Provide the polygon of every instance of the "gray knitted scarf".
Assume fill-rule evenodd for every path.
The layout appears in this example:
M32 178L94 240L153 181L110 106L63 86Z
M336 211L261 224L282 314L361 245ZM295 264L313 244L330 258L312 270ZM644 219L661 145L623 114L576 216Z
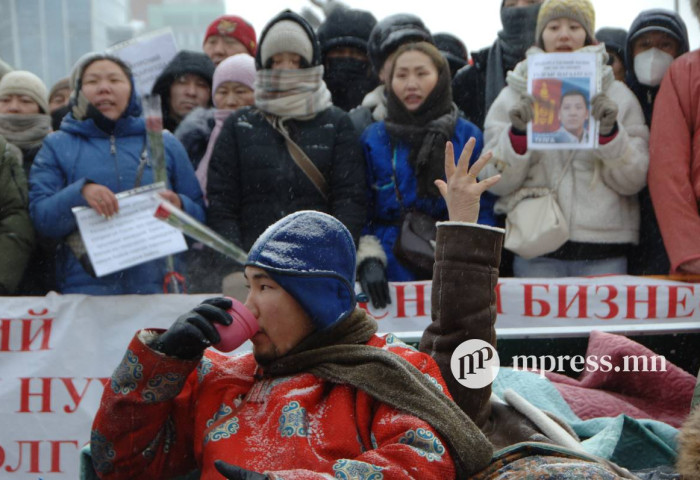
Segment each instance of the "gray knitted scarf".
M45 137L52 131L51 124L51 116L47 114L0 114L0 135L4 136L6 140L24 151L41 145Z
M457 478L464 478L486 467L492 459L492 445L467 415L415 367L403 358L388 351L364 344L377 332L377 322L363 310L357 309L351 315L328 330L320 331L310 335L285 356L265 368L264 373L268 376L282 376L303 373L311 373L322 379L339 384L348 384L368 394L379 401L415 416L429 423L447 442L457 468Z

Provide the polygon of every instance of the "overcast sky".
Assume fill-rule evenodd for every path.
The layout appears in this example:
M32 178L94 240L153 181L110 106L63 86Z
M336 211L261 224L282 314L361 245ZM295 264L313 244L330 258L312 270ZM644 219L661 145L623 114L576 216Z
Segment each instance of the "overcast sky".
M462 39L470 51L490 45L501 27L499 11L500 0L424 0L420 1L372 0L342 0L351 7L371 11L379 20L393 13L404 12L414 13L422 18L426 25L433 33L444 32L452 33ZM596 29L606 26L620 27L627 29L640 11L651 8L665 8L673 10L675 0L592 0L596 11ZM227 0L228 13L239 15L251 21L259 34L269 19L286 7L298 12L307 5L318 12L309 0L263 0L243 2L239 0ZM689 29L691 50L700 47L700 23L691 12L688 0L679 0L681 15Z

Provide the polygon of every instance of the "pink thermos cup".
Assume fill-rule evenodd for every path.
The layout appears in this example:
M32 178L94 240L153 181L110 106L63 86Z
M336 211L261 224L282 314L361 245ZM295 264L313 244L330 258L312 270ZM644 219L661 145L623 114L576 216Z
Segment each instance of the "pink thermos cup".
M230 297L226 297L232 301L232 307L228 311L233 320L231 324L227 326L216 323L214 325L218 332L221 338L220 342L214 345L215 348L223 352L229 352L234 350L251 338L258 332L259 328L257 321L253 314L239 301Z

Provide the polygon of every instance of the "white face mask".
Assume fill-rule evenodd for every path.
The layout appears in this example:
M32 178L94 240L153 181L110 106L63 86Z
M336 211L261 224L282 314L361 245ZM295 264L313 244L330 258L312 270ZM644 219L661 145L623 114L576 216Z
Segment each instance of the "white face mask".
M655 87L660 84L667 70L675 58L673 56L656 48L652 48L635 56L634 61L634 70L638 80L643 85Z

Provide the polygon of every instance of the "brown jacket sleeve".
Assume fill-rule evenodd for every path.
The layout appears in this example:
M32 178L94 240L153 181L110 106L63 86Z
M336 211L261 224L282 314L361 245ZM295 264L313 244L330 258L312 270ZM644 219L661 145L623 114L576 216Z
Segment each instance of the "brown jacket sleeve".
M420 342L420 350L432 356L438 364L453 399L478 426L483 427L490 415L491 386L476 390L467 388L458 383L451 372L450 363L453 351L462 342L472 339L480 339L496 346L495 320L497 315L496 290L503 238L503 234L500 229L448 222L438 224L432 295L432 322L425 331Z

